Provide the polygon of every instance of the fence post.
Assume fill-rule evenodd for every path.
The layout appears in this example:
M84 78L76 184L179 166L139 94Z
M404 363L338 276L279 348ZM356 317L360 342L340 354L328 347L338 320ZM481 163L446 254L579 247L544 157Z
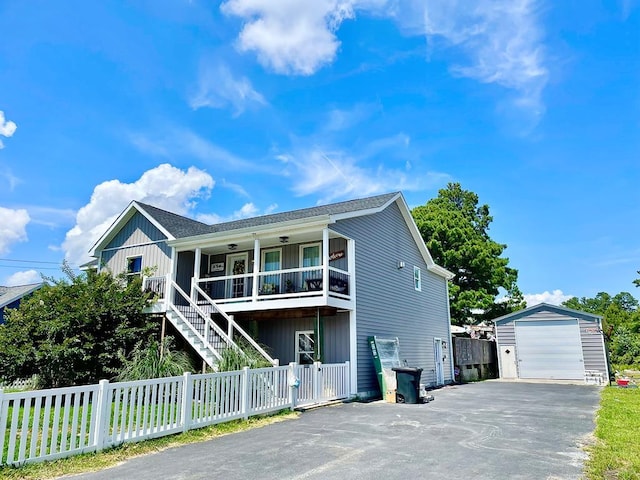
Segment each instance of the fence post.
M345 364L345 368L343 371L343 376L342 381L344 384L345 389L341 392L341 396L349 397L351 392L351 377L350 362L346 360Z
M250 392L249 377L249 368L245 366L242 368L241 381L241 412L244 419L248 419L249 415L249 396Z
M96 447L96 451L100 451L105 448L106 435L110 421L110 416L107 407L111 406L111 402L108 393L109 380L100 380L98 389L96 407L94 437L93 442Z
M183 383L181 405L181 420L183 432L188 431L191 423L193 394L193 386L190 372L184 372L183 377Z
M4 456L5 428L7 428L7 419L2 417L3 407L3 397L4 395L3 386L0 385L0 432L3 432L0 436L0 466L4 465Z
M322 380L322 376L320 372L321 362L314 362L313 365L312 375L313 375L312 379L313 391L313 399L316 403L321 401L321 393L323 390L322 385L319 384Z
M290 362L289 365L288 379L289 393L289 400L291 412L295 409L296 403L297 390L299 385L299 381L296 377L296 362Z

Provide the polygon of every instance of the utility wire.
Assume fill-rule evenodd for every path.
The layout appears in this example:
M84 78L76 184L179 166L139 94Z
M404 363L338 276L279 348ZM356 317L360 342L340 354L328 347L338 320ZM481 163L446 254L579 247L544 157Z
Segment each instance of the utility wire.
M42 261L28 260L10 259L4 258L0 258L0 261L7 262L29 263L45 264L49 264L62 265L62 262Z
M60 270L60 268L58 267L35 267L32 269L39 270ZM0 268L9 268L16 269L21 268L20 266L12 265L0 265Z

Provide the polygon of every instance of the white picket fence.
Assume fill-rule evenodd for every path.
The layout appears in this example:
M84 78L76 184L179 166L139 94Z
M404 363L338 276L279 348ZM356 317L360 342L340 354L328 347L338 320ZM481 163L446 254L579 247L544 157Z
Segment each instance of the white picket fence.
M0 465L20 465L26 463L56 459L82 453L97 451L125 443L163 436L228 421L290 408L348 398L350 390L349 361L342 364L325 364L317 363L307 366L292 364L286 366L206 374L194 374L186 373L182 376L127 382L110 383L107 379L93 385L13 393L4 393L0 388Z

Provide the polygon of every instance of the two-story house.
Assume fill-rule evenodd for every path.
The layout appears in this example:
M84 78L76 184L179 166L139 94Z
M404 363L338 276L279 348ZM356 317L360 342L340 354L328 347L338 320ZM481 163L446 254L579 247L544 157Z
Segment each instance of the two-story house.
M155 308L186 338L207 364L214 366L222 350L241 336L274 364L322 362L327 363L350 361L352 393L364 397L379 396L380 392L367 339L371 336L399 338L401 354L410 366L423 368L422 383L434 386L451 382L453 377L447 281L453 274L434 263L413 220L401 192L211 225L206 224L147 205L133 201L90 250L100 268L140 276L147 267L154 269L153 278L145 278L145 286L160 294Z

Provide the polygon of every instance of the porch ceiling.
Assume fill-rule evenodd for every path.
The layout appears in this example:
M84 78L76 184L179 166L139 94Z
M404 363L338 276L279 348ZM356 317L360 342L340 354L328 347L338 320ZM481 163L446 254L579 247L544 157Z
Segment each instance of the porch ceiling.
M315 232L293 233L292 234L284 233L279 233L277 236L260 238L260 248L275 248L290 245L318 242L322 242L322 231ZM253 251L254 247L254 239L240 239L236 240L228 239L224 243L220 243L213 245L203 245L200 247L203 254L226 254L236 252L249 251ZM329 230L329 239L342 238L342 235ZM287 236L286 242L281 241L280 236ZM228 245L235 245L233 251Z
M315 317L319 312L321 317L331 317L337 315L338 309L333 307L309 307L307 308L288 309L276 310L270 310L245 312L234 314L234 319L237 321L248 321L252 320L261 321L278 320L285 319L300 318Z

